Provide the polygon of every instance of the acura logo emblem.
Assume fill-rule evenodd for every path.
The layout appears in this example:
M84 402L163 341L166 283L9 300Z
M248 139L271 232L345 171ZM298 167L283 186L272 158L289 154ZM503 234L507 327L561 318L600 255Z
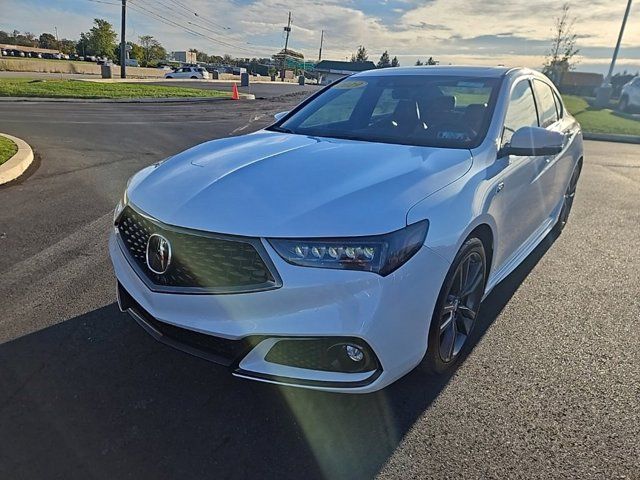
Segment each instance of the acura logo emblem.
M170 243L164 236L157 234L152 234L148 239L146 251L146 262L149 269L153 272L160 275L166 273L170 265L172 252Z

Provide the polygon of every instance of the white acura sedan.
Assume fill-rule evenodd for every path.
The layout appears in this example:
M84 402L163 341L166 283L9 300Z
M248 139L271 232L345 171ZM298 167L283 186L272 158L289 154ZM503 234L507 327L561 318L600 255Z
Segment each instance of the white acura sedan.
M421 363L435 373L451 370L467 347L484 297L517 267L552 229L562 230L570 212L582 164L583 146L580 126L566 110L558 92L544 75L523 68L418 67L374 70L350 76L327 87L291 111L277 115L275 124L249 135L206 142L134 174L115 213L110 252L118 282L118 302L149 334L168 345L227 366L233 375L254 380L339 392L369 393L389 385Z

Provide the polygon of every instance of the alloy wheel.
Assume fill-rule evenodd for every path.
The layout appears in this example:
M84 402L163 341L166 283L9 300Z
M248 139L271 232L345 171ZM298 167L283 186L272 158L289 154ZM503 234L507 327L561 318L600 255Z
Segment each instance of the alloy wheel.
M445 302L441 312L439 330L439 351L441 359L444 363L449 363L456 359L465 344L472 331L479 309L485 282L485 267L484 262L480 254L476 252L470 252L459 264L454 274L452 283L447 294Z

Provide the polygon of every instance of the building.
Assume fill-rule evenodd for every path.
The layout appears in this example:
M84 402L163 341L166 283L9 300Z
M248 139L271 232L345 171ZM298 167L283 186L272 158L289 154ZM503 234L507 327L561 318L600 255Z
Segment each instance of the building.
M595 96L595 90L602 85L604 78L603 74L597 73L583 72L567 71L562 74L559 89L563 93L578 95L591 96Z
M183 51L175 51L170 54L169 61L173 61L178 62L189 64L193 64L197 63L197 55L195 52Z
M346 76L359 72L374 69L376 68L374 63L370 61L362 62L336 61L328 60L323 60L315 65L315 72L317 73L320 85L326 85Z

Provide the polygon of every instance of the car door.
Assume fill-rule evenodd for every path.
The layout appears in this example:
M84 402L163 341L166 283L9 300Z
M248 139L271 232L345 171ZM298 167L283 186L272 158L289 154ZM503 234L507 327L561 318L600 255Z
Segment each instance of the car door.
M544 190L539 180L540 162L544 162L543 157L504 155L499 154L494 166L498 171L494 188L494 196L488 212L495 218L499 236L494 253L496 266L500 267L511 258L526 241L530 239L543 222L546 210ZM520 80L512 86L506 115L504 120L501 146L508 144L516 130L524 126L539 126L537 111L530 80L525 78Z
M567 170L573 163L566 157L568 153L564 150L558 154L543 156L538 163L539 184L541 188L547 217L551 216L554 210L562 199L566 185ZM534 94L539 116L540 126L549 130L565 133L565 125L561 120L563 104L558 105L555 92L551 86L539 79L533 79Z

